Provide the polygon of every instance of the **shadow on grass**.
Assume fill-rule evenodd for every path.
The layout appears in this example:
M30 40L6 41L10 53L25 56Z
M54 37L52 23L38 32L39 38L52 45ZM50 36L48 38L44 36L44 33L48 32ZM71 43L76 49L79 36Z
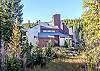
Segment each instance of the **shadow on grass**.
M86 69L85 64L71 63L60 62L58 63L50 62L52 63L47 64L45 68L40 68L40 66L37 67L33 69L28 69L25 71L88 71L86 70L87 68Z

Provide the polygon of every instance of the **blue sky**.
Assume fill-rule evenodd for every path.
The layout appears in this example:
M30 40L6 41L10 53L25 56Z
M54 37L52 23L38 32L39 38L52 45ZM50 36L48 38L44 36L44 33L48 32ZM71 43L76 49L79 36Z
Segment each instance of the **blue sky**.
M23 17L24 21L22 22L27 22L29 19L31 22L35 22L36 20L47 21L45 22L52 20L52 15L53 15L57 13L61 14L61 19L74 18L79 18L81 16L82 12L82 0L22 0L23 5L24 3L23 13Z

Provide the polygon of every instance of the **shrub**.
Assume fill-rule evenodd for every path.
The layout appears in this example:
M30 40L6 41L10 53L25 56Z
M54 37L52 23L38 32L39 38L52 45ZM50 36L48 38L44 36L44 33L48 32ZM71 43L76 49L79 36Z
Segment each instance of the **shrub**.
M14 57L12 58L9 57L9 59L8 57L5 63L7 70L8 71L21 71L21 61L18 59Z
M67 47L68 49L68 44L66 40L64 43L64 47Z
M26 66L30 68L31 68L41 65L39 66L44 67L46 64L46 58L44 54L43 55L43 50L40 48L35 48L32 53L31 55L32 56L28 58L27 61Z

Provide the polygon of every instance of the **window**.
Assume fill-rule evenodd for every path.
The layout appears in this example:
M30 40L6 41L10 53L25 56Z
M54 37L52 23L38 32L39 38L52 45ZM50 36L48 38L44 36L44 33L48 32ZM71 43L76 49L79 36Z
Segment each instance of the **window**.
M43 30L43 32L55 32L55 30Z
M55 30L52 30L52 32L55 32Z
M47 30L43 30L43 32L47 32Z

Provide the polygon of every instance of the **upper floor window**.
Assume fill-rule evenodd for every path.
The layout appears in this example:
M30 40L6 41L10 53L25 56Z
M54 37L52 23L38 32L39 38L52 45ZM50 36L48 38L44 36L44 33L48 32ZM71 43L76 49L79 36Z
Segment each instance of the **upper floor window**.
M43 32L55 32L55 30L43 30Z

